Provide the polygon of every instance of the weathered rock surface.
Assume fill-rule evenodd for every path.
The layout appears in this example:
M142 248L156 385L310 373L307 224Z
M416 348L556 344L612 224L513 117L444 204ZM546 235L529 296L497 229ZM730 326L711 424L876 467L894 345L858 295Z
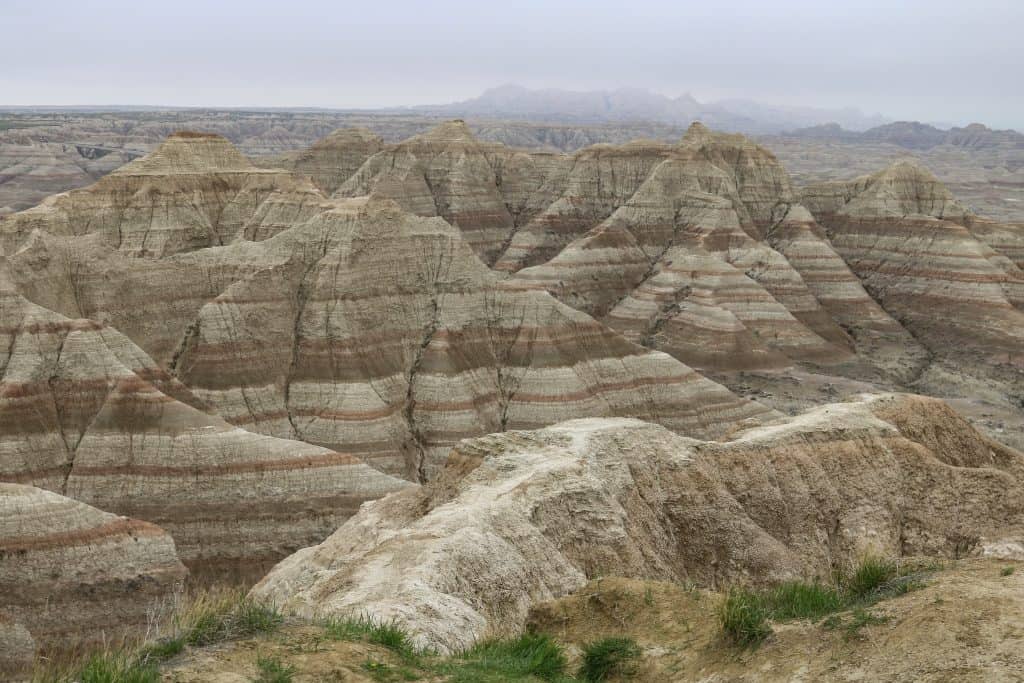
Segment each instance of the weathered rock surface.
M786 421L748 431L727 442L702 442L677 436L659 427L631 420L576 420L534 432L514 432L463 442L451 452L444 472L427 486L394 494L364 507L323 544L300 551L277 566L252 592L300 613L365 615L402 624L421 642L451 652L484 636L518 631L533 603L572 593L592 577L610 575L722 584L738 580L769 581L798 576L828 576L836 566L864 552L949 556L973 547L1003 547L1021 537L1024 512L1016 492L1024 475L1024 455L982 437L940 400L885 394L846 404L831 404Z
M183 559L192 566L205 568L272 562L295 549L325 536L364 502L402 487L403 483L376 471L351 456L311 445L247 432L206 411L206 405L119 332L93 320L67 318L31 303L9 290L0 292L0 348L7 349L0 357L0 479L30 484L62 493L95 506L159 524L173 534Z
M306 149L257 162L261 166L285 168L310 177L319 189L327 195L331 195L360 168L367 159L383 149L383 139L364 127L339 129L318 141Z
M158 257L227 243L254 229L247 225L268 197L278 200L277 213L282 211L280 194L290 194L286 218L292 222L310 216L324 196L309 182L282 171L255 167L223 137L202 133L180 132L173 135L151 153L118 169L88 188L50 197L37 207L7 218L1 230L6 250L11 251L36 230L65 237L92 235L106 247L131 255Z
M156 525L103 512L80 502L30 486L0 483L0 593L3 597L3 609L13 620L26 628L40 648L53 649L69 648L78 643L97 643L115 640L129 629L146 626L147 612L177 589L187 572L176 556L173 539ZM8 621L0 621L0 641L25 649L26 634ZM17 655L18 649L2 649L3 655Z
M7 614L0 612L0 676L9 681L18 681L28 679L31 667L35 659L36 653L36 643L26 628Z
M1024 274L1013 260L1022 238L1013 226L999 226L974 218L929 172L909 162L900 162L878 173L846 183L829 183L806 188L805 199L826 228L831 242L879 303L905 326L938 359L955 363L960 372L1003 379L1011 393L1020 396L1024 363Z

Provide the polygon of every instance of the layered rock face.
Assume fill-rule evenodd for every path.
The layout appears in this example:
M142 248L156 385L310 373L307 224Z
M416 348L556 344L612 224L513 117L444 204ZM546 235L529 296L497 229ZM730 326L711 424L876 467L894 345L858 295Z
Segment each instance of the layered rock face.
M267 267L231 286L202 309L175 368L182 381L232 423L264 433L297 438L356 455L381 470L422 481L458 439L511 428L533 428L576 414L642 416L684 433L719 434L743 419L767 414L763 407L739 398L667 356L637 347L588 317L540 293L509 289L476 258L459 231L440 219L413 217L388 200L365 198L345 201L305 223L262 243L226 248L224 253L195 254L223 262L263 262Z
M469 245L485 262L492 263L499 254L516 224L500 193L498 176L487 154L487 149L474 138L463 121L452 121L381 152L371 158L335 192L335 197L351 197L371 195L392 199L409 212L422 216L440 216L463 231ZM513 192L522 192L522 188L513 187Z
M866 311L882 320L888 319L817 230L807 210L797 204L787 176L770 153L739 136L718 135L695 123L678 146L664 149L666 156L608 218L545 264L520 270L515 276L516 287L548 290L566 302L599 317L634 340L663 350L696 367L715 371L781 367L795 361L837 362L849 357L851 341L818 297L822 295L832 308L852 307L855 314Z
M1021 381L1020 369L1024 363L1024 301L1022 297L1023 274L1013 259L1022 236L1011 226L1000 226L972 217L929 172L908 162L899 162L881 172L846 183L830 183L807 188L805 199L826 227L831 242L878 301L918 337L936 357L961 361L967 372L995 372L1014 383Z
M400 488L405 484L372 469L352 457L305 443L267 437L242 430L205 411L205 404L119 332L93 320L69 319L34 304L9 290L0 292L0 315L5 323L0 360L0 478L47 488L104 509L158 523L174 535L184 561L205 568L274 561L299 547L324 537L364 502Z
M91 235L106 247L137 256L159 257L230 242L245 231L254 231L248 224L268 196L277 199L277 212L286 211L289 222L309 216L323 197L311 183L281 171L257 168L223 138L211 134L182 132L172 135L152 153L123 166L89 188L53 196L39 206L8 218L3 225L3 239L8 252L35 230L66 237ZM287 209L282 209L280 194L290 195Z
M1021 536L1024 513L1016 492L1024 475L1024 455L983 438L939 400L890 395L823 407L784 422L745 432L728 442L703 442L676 436L662 428L632 420L576 420L535 432L514 432L463 442L451 452L444 472L428 486L396 494L366 506L321 545L300 551L277 566L252 592L300 613L361 615L400 622L420 643L453 652L483 637L518 632L532 604L576 591L594 576L618 575L722 585L739 580L770 581L799 576L825 576L863 552L951 556L974 544L995 547Z
M321 139L307 149L260 162L263 166L284 168L310 177L319 189L327 195L331 195L361 167L366 160L383 149L384 144L382 138L365 128L342 128Z
M60 649L83 643L111 642L131 630L146 626L148 612L178 589L187 572L176 556L174 541L156 525L103 512L80 502L34 487L0 483L0 591L9 620L0 620L0 642L27 645L25 628L41 649ZM4 648L4 656L18 653Z
M0 612L0 675L11 681L22 680L28 676L36 655L36 643L26 628L19 622L13 620L10 616Z

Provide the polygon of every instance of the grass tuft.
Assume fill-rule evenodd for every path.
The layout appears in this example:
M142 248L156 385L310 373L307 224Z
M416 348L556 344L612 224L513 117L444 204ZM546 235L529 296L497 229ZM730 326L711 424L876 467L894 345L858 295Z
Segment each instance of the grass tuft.
M1004 577L1009 576L1013 574L1015 570L1015 566L1008 566L1001 569L1000 575Z
M208 594L201 596L190 606L181 619L185 633L184 639L187 644L193 646L203 646L231 639L235 639L276 630L284 621L283 617L277 609L271 605L249 598L242 593L232 591L222 594Z
M295 667L291 665L285 664L278 658L274 657L257 657L257 667L259 675L255 683L291 683L295 673Z
M578 676L588 682L599 682L607 680L609 676L632 676L635 672L634 663L641 655L641 650L636 641L630 638L604 638L585 645L583 649L583 657Z
M815 620L843 608L843 598L836 589L817 583L809 583L797 581L788 581L765 592L760 597L764 609L772 620L810 619Z
M771 636L772 630L768 622L769 615L765 609L762 599L757 593L741 587L734 587L729 590L719 609L719 617L722 630L727 640L738 647L755 647Z
M898 576L898 566L890 560L876 556L868 555L863 558L848 577L842 582L851 602L867 600L877 593L890 581Z
M161 680L155 663L142 661L123 652L111 652L94 653L87 661L75 679L81 683L157 683Z
M456 660L450 663L445 672L451 674L450 683L496 683L500 681L528 680L532 677L547 681L562 680L568 661L563 650L550 636L532 633L527 633L514 639L500 640L494 639L483 641L457 656Z

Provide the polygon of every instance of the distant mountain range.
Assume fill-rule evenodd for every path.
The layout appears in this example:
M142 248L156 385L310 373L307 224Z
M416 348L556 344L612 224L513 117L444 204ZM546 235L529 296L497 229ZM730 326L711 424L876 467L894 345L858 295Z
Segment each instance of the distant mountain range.
M685 126L696 120L720 130L760 134L778 133L782 131L834 122L848 130L861 131L890 121L879 115L868 115L855 108L835 109L768 105L748 100L726 100L714 103L701 103L689 94L672 98L643 89L627 88L608 91L574 91L555 89L530 89L516 85L505 85L485 91L479 97L455 103L412 107L411 110L437 115L503 119L516 119L562 123L618 123L626 121L650 121Z
M926 150L943 144L972 149L999 148L1024 150L1024 135L1014 130L995 130L979 123L973 123L965 127L954 127L946 131L925 123L900 121L871 128L862 132L848 130L834 122L786 132L786 137L843 142L891 143L911 150Z

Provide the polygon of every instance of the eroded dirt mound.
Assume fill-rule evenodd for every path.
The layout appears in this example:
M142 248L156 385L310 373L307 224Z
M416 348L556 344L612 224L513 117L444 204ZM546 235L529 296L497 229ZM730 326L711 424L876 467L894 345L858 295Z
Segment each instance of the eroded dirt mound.
M299 552L279 564L252 592L300 614L368 615L382 621L396 620L423 645L454 652L487 635L517 633L532 604L575 592L594 576L619 575L723 585L735 581L769 582L800 576L829 577L837 566L867 551L888 555L959 556L976 550L1013 555L1023 518L1017 494L1024 471L1024 455L985 439L939 400L891 394L825 406L789 420L745 432L728 442L704 442L680 437L660 427L629 419L575 420L534 432L512 432L463 442L454 449L442 474L427 487L400 492L365 506L323 544Z

